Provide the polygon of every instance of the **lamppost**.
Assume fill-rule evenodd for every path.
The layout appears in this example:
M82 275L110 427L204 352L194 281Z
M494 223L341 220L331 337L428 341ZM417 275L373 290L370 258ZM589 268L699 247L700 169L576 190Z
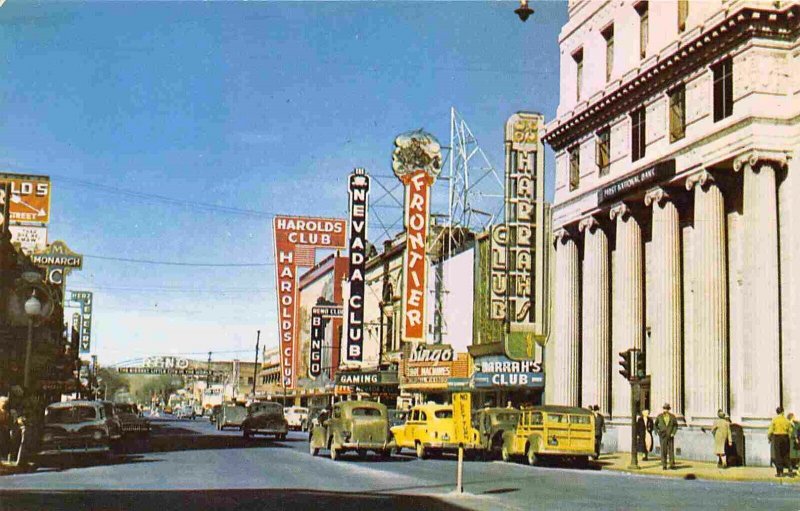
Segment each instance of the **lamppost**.
M520 7L514 11L524 23L530 15L534 13L533 9L528 6L528 0L520 0Z
M42 312L42 305L40 301L36 296L36 291L34 288L31 295L25 303L23 307L28 318L28 330L24 371L24 375L23 386L27 393L30 388L30 369L32 352L33 334L33 330L34 320L40 316Z

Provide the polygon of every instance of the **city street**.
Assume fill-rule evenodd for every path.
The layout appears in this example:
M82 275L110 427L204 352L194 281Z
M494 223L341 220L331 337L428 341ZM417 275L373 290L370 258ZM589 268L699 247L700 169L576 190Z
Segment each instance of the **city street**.
M217 432L207 419L189 420L156 419L150 443L132 446L101 465L89 464L42 467L36 473L0 477L0 510L39 509L255 509L493 509L748 509L797 510L800 497L796 488L772 484L724 483L644 477L602 471L602 463L585 470L557 467L530 467L523 464L472 461L465 464L465 496L452 495L456 469L455 457L419 461L407 453L385 461L372 456L359 460L355 454L345 456L339 461L331 461L324 452L312 459L307 450L306 434L293 431L285 441L259 439L246 442L238 431Z

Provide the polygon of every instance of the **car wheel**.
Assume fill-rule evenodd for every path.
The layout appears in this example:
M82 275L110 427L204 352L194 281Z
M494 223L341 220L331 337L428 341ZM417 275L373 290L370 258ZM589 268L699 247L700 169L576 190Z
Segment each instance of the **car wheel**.
M309 442L309 452L311 456L317 456L319 452L319 448L314 447L313 443Z
M287 436L287 434L283 433L285 434L281 434L276 437L280 440L285 440Z
M387 450L383 450L379 451L379 456L384 459L386 459L391 458L393 449L385 449Z
M360 449L356 451L359 458L365 458L367 454L367 451L363 449Z
M504 445L501 449L501 455L502 461L507 462L511 461L510 460L510 454L507 446Z
M587 456L578 456L576 460L576 465L580 468L584 469L588 467L589 461L589 457Z
M538 456L534 449L535 448L531 445L528 446L527 455L527 460L528 464L532 466L538 464L540 460L540 456Z
M415 449L416 447L416 455L418 459L423 460L425 459L427 454L426 451L425 446L420 442L416 442Z

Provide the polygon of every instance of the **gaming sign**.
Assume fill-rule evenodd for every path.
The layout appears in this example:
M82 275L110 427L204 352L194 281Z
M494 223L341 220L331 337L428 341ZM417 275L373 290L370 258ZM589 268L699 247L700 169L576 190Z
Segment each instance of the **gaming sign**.
M299 350L296 349L297 337L297 305L299 293L297 287L297 268L315 266L315 248L336 249L346 248L346 221L341 219L282 216L275 216L273 226L275 254L279 339L281 358L282 383L285 388L295 388L297 380L296 368L298 363Z
M426 251L429 226L430 190L441 170L441 147L435 137L421 130L400 134L395 140L392 166L395 174L405 186L405 213L406 245L403 267L402 324L401 337L403 341L425 342L426 309L425 296L427 288L427 262Z

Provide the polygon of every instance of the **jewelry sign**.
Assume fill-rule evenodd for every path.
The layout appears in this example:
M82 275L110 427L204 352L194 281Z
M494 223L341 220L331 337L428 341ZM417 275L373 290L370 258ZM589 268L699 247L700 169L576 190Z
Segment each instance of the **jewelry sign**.
M275 216L273 223L276 275L279 339L281 358L282 384L287 388L294 388L297 380L296 369L299 355L296 349L297 337L297 304L298 300L297 277L297 268L314 266L316 248L335 249L342 249L346 247L346 220L340 219L282 216Z
M319 377L322 373L323 347L327 323L331 318L342 318L342 307L333 305L319 305L312 307L311 318L311 326L310 339L311 343L309 353L309 377L313 379Z
M363 357L363 329L365 286L364 280L366 257L368 196L370 180L364 168L356 168L350 176L349 182L350 222L349 245L349 279L350 291L348 303L347 330L347 345L346 360L361 362Z
M91 340L91 325L93 302L93 293L86 291L71 291L70 296L70 300L80 303L81 314L80 331L80 353L89 353Z
M392 166L395 174L405 186L405 214L406 246L403 265L402 326L401 339L408 342L423 342L425 338L425 296L427 288L427 240L429 228L430 190L441 170L441 146L435 137L421 130L400 134L395 140Z

